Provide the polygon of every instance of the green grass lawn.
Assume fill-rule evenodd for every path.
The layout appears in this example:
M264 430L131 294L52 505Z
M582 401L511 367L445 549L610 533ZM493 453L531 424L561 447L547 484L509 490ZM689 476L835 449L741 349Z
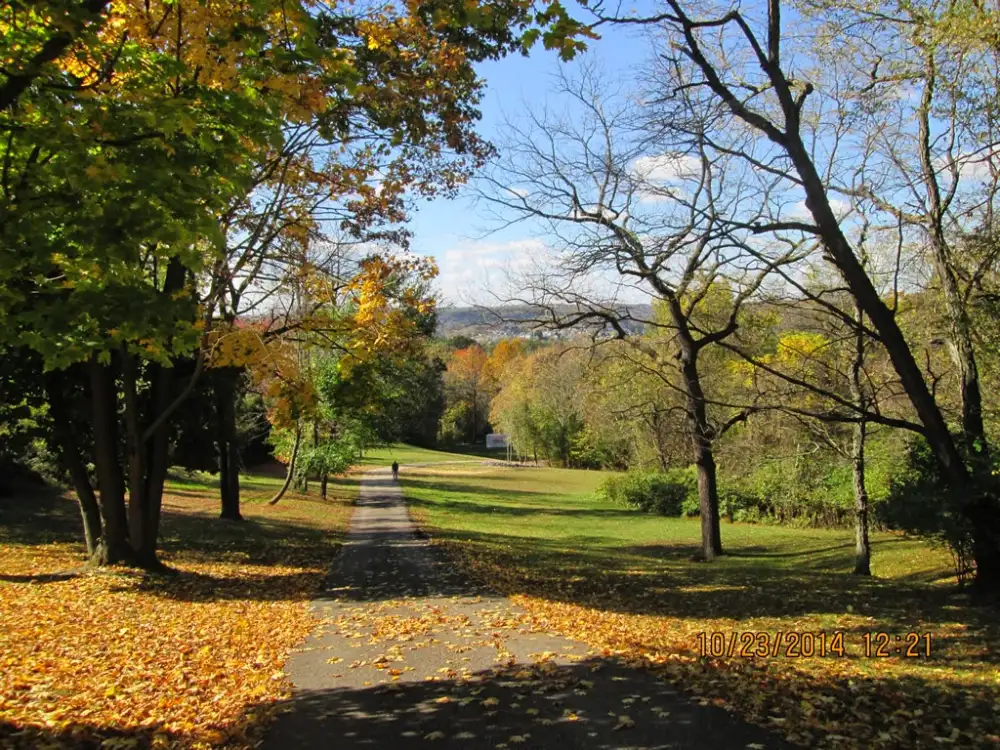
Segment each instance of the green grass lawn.
M429 463L436 464L457 461L465 461L474 462L478 459L487 456L500 459L504 458L503 451L492 451L488 452L481 446L477 446L473 449L457 448L453 452L426 449L404 444L394 444L389 446L374 448L365 451L360 466L390 466L394 460L398 461L403 468L409 465Z
M998 633L995 610L975 607L955 589L948 553L917 539L886 533L873 534L873 579L853 576L853 531L722 523L725 557L709 564L692 561L700 535L698 519L663 518L608 505L593 498L603 473L553 469L444 466L405 472L402 485L416 516L465 568L515 597L544 623L597 646L652 664L706 700L724 703L750 719L775 726L796 742L834 747L938 747L942 736L948 746L987 746L1000 741L1000 719L994 718L993 703L1000 703L995 647ZM765 633L772 648L779 632L824 634L828 641L841 632L845 649L844 657L795 658L784 639L776 658L703 654L707 643L700 634L723 633L728 644L731 633ZM932 657L901 658L897 653L897 636L930 634ZM887 658L865 654L865 633L887 632L892 654ZM904 726L898 710L920 718Z

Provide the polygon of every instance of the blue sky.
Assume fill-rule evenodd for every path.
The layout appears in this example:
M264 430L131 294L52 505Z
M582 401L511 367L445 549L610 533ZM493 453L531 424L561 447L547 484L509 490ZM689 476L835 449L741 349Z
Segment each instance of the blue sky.
M496 227L490 217L477 209L467 194L452 200L441 199L421 203L410 224L413 235L412 249L416 254L436 257L441 270L438 286L442 303L460 304L466 301L483 301L483 287L502 282L504 264L541 249L542 244L527 225L522 225L483 237ZM560 66L564 66L555 53L544 50L539 46L529 57L513 56L503 60L481 64L478 69L488 86L481 107L483 117L478 131L488 139L496 141L506 115L513 116L525 108L539 107L545 104ZM597 59L603 71L610 75L625 75L648 56L649 45L638 33L620 28L607 30L600 40L590 42L586 55Z

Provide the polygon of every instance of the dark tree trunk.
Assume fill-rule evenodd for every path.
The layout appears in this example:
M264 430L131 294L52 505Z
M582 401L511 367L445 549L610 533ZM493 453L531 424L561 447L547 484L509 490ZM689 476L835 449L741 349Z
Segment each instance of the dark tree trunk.
M297 425L295 436L295 441L293 446L293 450L287 472L286 478L282 486L279 490L268 502L269 505L276 505L287 491L294 477L296 461L300 447L301 441L301 430Z
M711 442L697 438L696 443L696 453L695 462L697 470L702 541L701 555L705 561L711 561L722 554L720 517L717 484L717 472Z
M139 551L141 564L151 569L163 568L157 557L158 538L162 511L162 501L169 460L170 421L161 421L152 432L145 435L146 443L145 509L143 542ZM166 411L173 400L174 370L155 363L151 368L150 416L151 422Z
M128 536L128 525L125 503L125 485L120 463L117 421L118 402L114 374L110 365L102 365L94 355L88 362L91 393L94 460L100 494L99 501L102 524L101 558L95 561L102 564L114 564L134 560Z
M54 372L46 374L46 389L52 418L54 425L54 434L61 463L70 476L80 505L86 547L89 561L99 564L106 556L103 540L100 507L81 455L73 424L71 412L67 405L61 377L69 374Z
M323 473L321 477L321 496L323 499L327 499L328 493L328 482L329 476L327 473Z
M701 348L691 335L687 320L676 297L670 296L667 301L677 330L680 349L681 370L688 403L687 408L693 445L694 459L698 476L699 506L702 533L701 556L706 561L711 561L723 554L716 467L713 448L714 431L708 421L707 412L707 400L702 387L697 366L697 358Z
M215 387L217 404L218 424L218 434L217 438L219 457L221 507L220 517L229 520L242 520L240 508L239 461L237 437L235 399L236 395L235 380L237 376L237 371L228 372L220 373Z
M144 448L139 424L140 414L137 389L137 363L134 356L123 350L121 357L125 407L124 414L126 437L126 454L127 480L129 497L128 508L128 516L130 541L137 554L143 548L147 522L147 508L144 457Z

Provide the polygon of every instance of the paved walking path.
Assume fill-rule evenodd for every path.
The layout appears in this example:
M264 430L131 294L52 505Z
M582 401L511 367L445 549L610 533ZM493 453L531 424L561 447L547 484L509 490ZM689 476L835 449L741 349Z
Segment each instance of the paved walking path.
M589 652L585 645L554 634L534 632L524 623L523 613L506 599L466 581L417 531L388 469L366 473L346 542L321 597L312 604L322 621L321 627L289 661L286 669L296 688L288 713L281 714L264 739L265 750L294 750L298 748L494 748L583 748L633 750L668 748L710 750L787 747L765 730L743 723L719 708L696 706L650 673L625 667Z

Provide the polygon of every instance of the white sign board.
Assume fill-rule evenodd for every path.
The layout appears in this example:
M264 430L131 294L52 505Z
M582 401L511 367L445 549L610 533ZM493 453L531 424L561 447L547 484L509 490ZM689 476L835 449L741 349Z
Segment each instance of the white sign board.
M507 434L497 433L486 434L486 445L487 449L494 449L507 448L509 441L509 437Z

